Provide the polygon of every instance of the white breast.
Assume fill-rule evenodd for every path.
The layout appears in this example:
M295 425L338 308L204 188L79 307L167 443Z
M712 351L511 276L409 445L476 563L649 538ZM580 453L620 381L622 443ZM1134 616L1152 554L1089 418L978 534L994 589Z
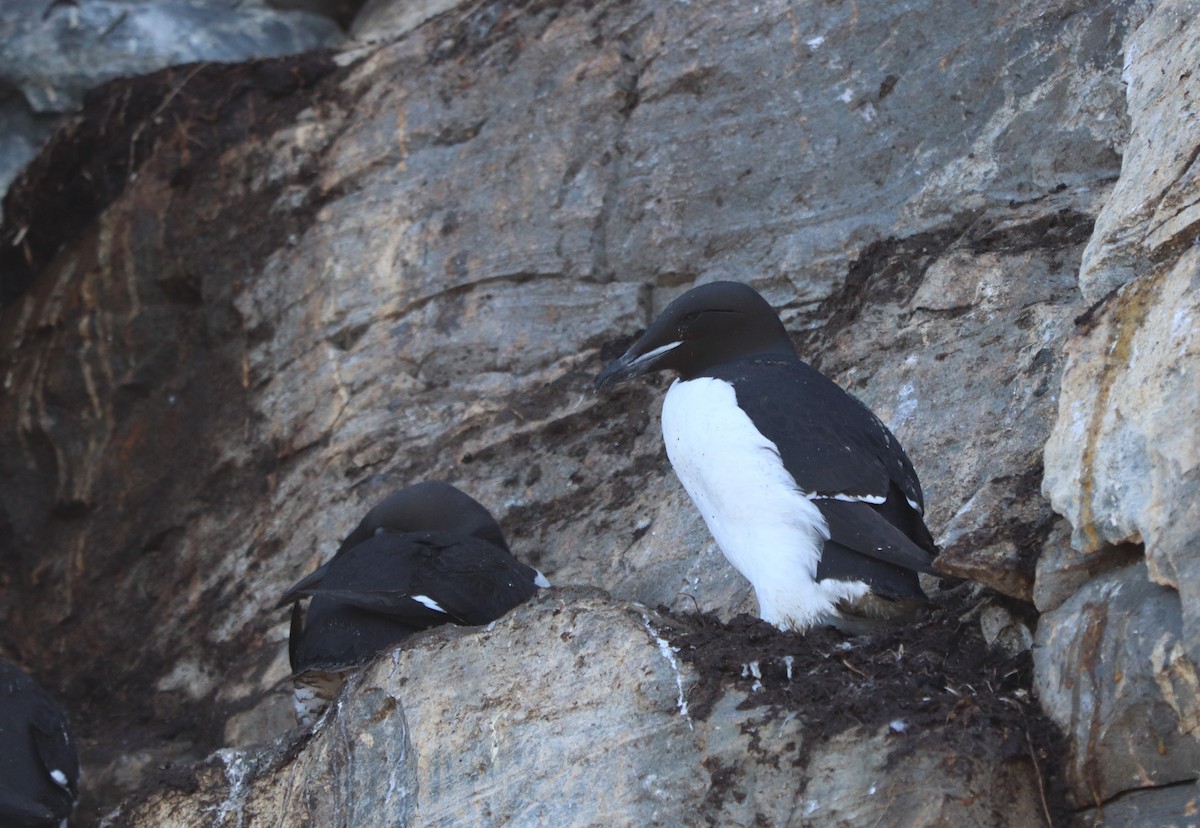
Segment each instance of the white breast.
M837 600L859 598L869 590L862 582L816 581L817 566L828 531L825 520L811 500L798 489L783 464L775 444L758 432L737 402L733 386L723 380L705 377L673 383L663 403L662 424L667 454L678 477L728 560L753 584L763 619L783 629L802 629L834 617Z

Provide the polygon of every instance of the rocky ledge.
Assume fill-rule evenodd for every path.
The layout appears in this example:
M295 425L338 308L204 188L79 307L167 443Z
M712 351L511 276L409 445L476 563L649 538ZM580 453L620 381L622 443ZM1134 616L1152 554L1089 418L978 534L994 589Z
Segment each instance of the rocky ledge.
M1199 94L1200 3L766 3L739 14L713 1L674 6L634 1L439 5L409 19L378 8L343 50L242 64L176 67L99 89L10 191L0 232L0 372L0 557L0 644L59 697L81 740L86 795L76 820L190 825L679 822L681 813L718 824L1039 824L1185 824L1196 812L1200 417L1195 103ZM776 634L745 618L753 597L718 552L669 470L658 433L659 388L642 386L591 396L590 380L669 300L694 283L724 278L750 282L779 309L803 356L871 405L902 440L922 477L944 572L965 578L928 623L870 640ZM554 589L486 629L426 633L370 665L313 733L292 731L284 615L270 609L285 587L327 557L364 509L393 488L433 476L455 483L494 511L518 555L567 588Z

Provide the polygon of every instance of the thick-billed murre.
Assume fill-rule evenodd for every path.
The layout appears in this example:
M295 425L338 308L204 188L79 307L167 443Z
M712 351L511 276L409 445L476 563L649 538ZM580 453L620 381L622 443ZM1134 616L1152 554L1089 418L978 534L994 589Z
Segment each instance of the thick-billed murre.
M0 659L0 826L65 826L79 797L80 768L76 749L68 732L66 717L52 697L28 675L13 663Z
M763 619L782 629L802 630L816 624L832 624L857 633L888 617L909 616L926 601L916 573L928 572L937 548L923 520L923 492L911 462L892 433L866 406L799 358L775 310L751 287L737 282L715 282L692 289L672 302L621 357L597 376L596 389L650 372L673 369L679 375L666 394L662 414L663 437L671 464L725 556L753 585Z
M416 632L443 624L482 625L497 619L550 583L538 571L513 558L499 525L485 507L455 487L439 481L427 481L396 491L373 508L342 542L333 558L287 590L277 606L293 605L288 652L296 685L295 706L300 723L310 723L342 686L346 672ZM306 596L311 597L306 614L299 603Z

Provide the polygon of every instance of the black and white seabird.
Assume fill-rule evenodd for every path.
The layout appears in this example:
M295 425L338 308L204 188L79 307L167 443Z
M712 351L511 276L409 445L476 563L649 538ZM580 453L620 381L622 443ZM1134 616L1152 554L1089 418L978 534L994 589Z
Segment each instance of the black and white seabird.
M857 633L884 619L909 615L926 602L916 573L928 572L937 548L923 520L923 493L913 466L894 435L864 404L800 359L772 306L747 284L716 281L693 289L673 301L625 353L605 369L596 380L597 389L650 372L670 369L678 373L663 402L662 427L667 454L677 475L725 556L754 586L762 618L780 629L803 630L815 624L831 624Z
M50 695L29 676L14 664L0 659L0 826L65 826L78 798L80 770L76 749L68 733L66 717Z
M416 632L443 624L482 625L497 619L550 583L540 572L514 558L498 524L484 506L451 485L438 481L426 481L395 492L373 508L343 541L332 559L287 590L277 606L293 605L288 653L297 685L296 706L301 723L310 723L318 709L339 690L346 672ZM298 602L305 596L312 597L306 615Z

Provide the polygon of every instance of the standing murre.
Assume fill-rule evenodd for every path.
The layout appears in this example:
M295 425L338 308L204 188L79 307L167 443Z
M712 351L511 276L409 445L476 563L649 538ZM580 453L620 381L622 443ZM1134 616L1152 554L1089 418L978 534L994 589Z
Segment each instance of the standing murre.
M693 289L672 302L630 348L596 378L596 389L659 370L675 370L679 375L667 392L661 415L666 452L676 473L725 556L754 586L762 618L780 629L803 630L815 624L831 624L858 633L882 620L910 616L926 602L916 573L929 571L937 548L923 520L923 494L914 468L895 437L866 406L799 358L780 319L768 303L747 284L716 281Z
M68 733L66 717L50 695L29 676L14 664L0 659L0 826L65 826L78 800L80 772L77 751Z
M373 508L343 541L332 559L288 589L276 607L293 604L288 653L294 677L296 714L302 724L310 724L342 687L347 673L415 632L444 624L483 625L497 619L550 583L539 571L513 558L499 525L485 507L453 486L439 481L425 481L395 492ZM310 596L307 614L298 602Z

